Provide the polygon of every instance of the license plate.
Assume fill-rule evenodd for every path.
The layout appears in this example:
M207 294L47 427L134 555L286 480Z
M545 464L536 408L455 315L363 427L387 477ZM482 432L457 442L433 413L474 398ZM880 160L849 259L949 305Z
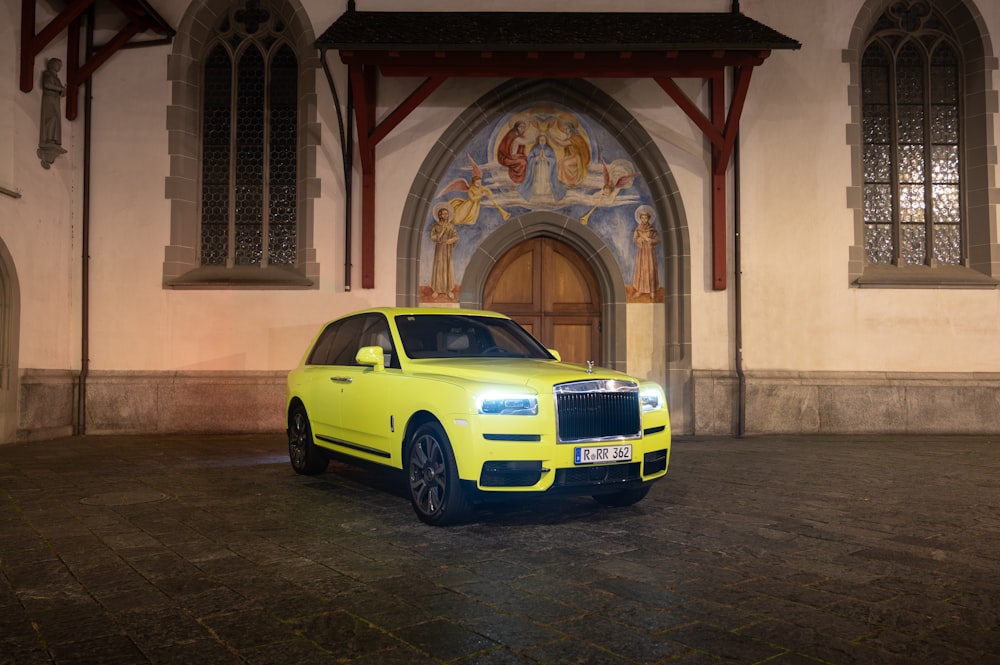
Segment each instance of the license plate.
M579 465L584 464L592 464L622 462L632 461L632 448L631 444L616 445L601 446L579 447L575 448L575 464Z

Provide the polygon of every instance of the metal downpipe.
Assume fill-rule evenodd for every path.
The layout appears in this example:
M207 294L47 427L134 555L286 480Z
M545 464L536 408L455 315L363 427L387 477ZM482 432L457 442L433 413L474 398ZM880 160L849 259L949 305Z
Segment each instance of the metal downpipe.
M735 366L738 383L737 410L737 435L740 439L746 435L746 380L743 364L742 280L741 253L740 153L740 137L738 129L734 141L732 157L733 169L733 207L734 229L734 346ZM732 0L732 13L740 13L739 0ZM734 69L734 87L738 75Z
M345 270L344 285L345 291L350 291L352 284L352 200L353 140L353 101L352 88L349 80L347 87L347 115L346 128L339 97L327 59L326 48L321 53L321 61L326 78L333 97L338 123L339 135L341 140L345 190Z
M92 75L84 81L83 167L82 186L81 253L81 364L79 380L75 435L81 436L86 433L87 420L86 416L87 394L87 384L89 373L89 344L90 268L91 187ZM85 51L88 57L94 52L94 9L92 5L87 11Z

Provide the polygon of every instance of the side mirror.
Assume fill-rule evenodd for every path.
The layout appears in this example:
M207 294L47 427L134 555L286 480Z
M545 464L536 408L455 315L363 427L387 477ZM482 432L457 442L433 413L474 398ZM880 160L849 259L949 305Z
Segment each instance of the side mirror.
M358 364L372 367L374 372L381 372L385 370L385 366L384 353L382 348L378 346L367 346L359 349L356 355L355 359Z

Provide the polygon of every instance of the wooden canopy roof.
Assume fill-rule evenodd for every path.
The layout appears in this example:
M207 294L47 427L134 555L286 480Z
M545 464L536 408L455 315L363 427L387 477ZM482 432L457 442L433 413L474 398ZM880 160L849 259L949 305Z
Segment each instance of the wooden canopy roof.
M322 52L336 49L347 68L352 93L362 167L362 288L374 288L375 148L380 141L449 77L566 78L652 78L700 128L712 144L714 289L724 289L726 284L726 173L752 71L776 49L799 49L802 44L739 12L736 0L733 13L639 12L466 12L356 11L354 0L349 0L348 9L317 39L316 46ZM425 77L424 82L400 105L377 123L377 76ZM707 115L675 84L673 78L703 78L709 80L711 103ZM728 112L726 108L726 71L734 72ZM352 147L345 147L345 169L349 172ZM350 198L346 203L350 220Z
M348 10L317 39L317 48L347 51L397 51L418 52L437 51L459 53L483 51L506 52L623 52L715 51L728 50L752 51L799 48L798 42L740 13L693 13L607 12L585 13L559 12L381 12Z
M66 83L66 118L73 121L78 115L78 92L81 85L104 63L119 50L129 45L135 36L148 31L159 36L156 41L140 42L147 44L169 42L175 34L174 30L157 12L147 0L64 0L54 3L59 13L40 30L36 24L36 3L41 0L21 0L21 24L19 79L21 92L31 92L35 81L35 59L63 30L67 30ZM114 36L91 52L81 53L81 35L84 31L82 19L89 11L91 18L87 21L86 30L93 34L94 11L100 5L104 11L101 17L105 17Z

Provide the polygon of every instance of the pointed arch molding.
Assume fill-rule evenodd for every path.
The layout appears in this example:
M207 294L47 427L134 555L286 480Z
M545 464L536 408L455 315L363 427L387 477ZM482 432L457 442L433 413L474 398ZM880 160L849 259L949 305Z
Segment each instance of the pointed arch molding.
M20 288L15 264L5 242L0 237L0 444L15 442L18 422L18 405L20 388L18 363L20 320Z
M665 304L663 341L668 350L668 373L690 370L690 281L691 269L688 225L673 174L652 139L626 109L590 83L579 79L551 80L511 79L478 99L449 126L424 161L412 185L404 207L397 241L397 305L418 306L419 261L434 198L455 155L497 118L536 100L557 99L568 107L591 117L613 135L630 155L648 187L660 222L665 266ZM604 329L602 351L610 366L624 370L626 354L625 283L611 251L599 237L583 225L556 212L537 211L511 220L483 241L463 275L460 299L462 307L481 307L483 287L490 270L503 253L524 239L540 236L556 238L576 249L593 266L601 288Z
M279 15L285 24L299 64L298 85L298 120L299 140L298 189L295 275L249 280L244 285L227 278L199 277L201 128L202 68L203 56L221 19L233 6L232 0L194 0L188 8L178 29L168 61L168 78L172 83L172 100L167 112L168 146L170 157L170 173L166 179L165 195L171 202L170 243L164 250L163 281L165 287L198 288L314 288L318 287L319 271L314 244L314 203L321 193L316 172L317 155L321 133L317 119L316 74L320 66L319 57L314 45L315 37L309 16L298 0L265 0L262 4Z
M983 17L974 3L966 0L935 0L934 5L952 27L962 48L965 70L962 123L964 127L961 160L964 164L963 185L966 206L965 239L968 268L995 279L1000 278L1000 249L996 202L1000 195L992 183L996 182L997 154L990 148L998 143L994 132L998 95L992 80L998 64ZM847 194L848 207L854 211L854 241L849 250L849 283L859 286L866 268L863 190L863 146L860 63L868 36L874 24L894 0L866 0L857 16L842 60L850 66L850 84L847 92L852 116L846 132L852 156L852 181ZM962 285L972 286L978 283L966 278Z

